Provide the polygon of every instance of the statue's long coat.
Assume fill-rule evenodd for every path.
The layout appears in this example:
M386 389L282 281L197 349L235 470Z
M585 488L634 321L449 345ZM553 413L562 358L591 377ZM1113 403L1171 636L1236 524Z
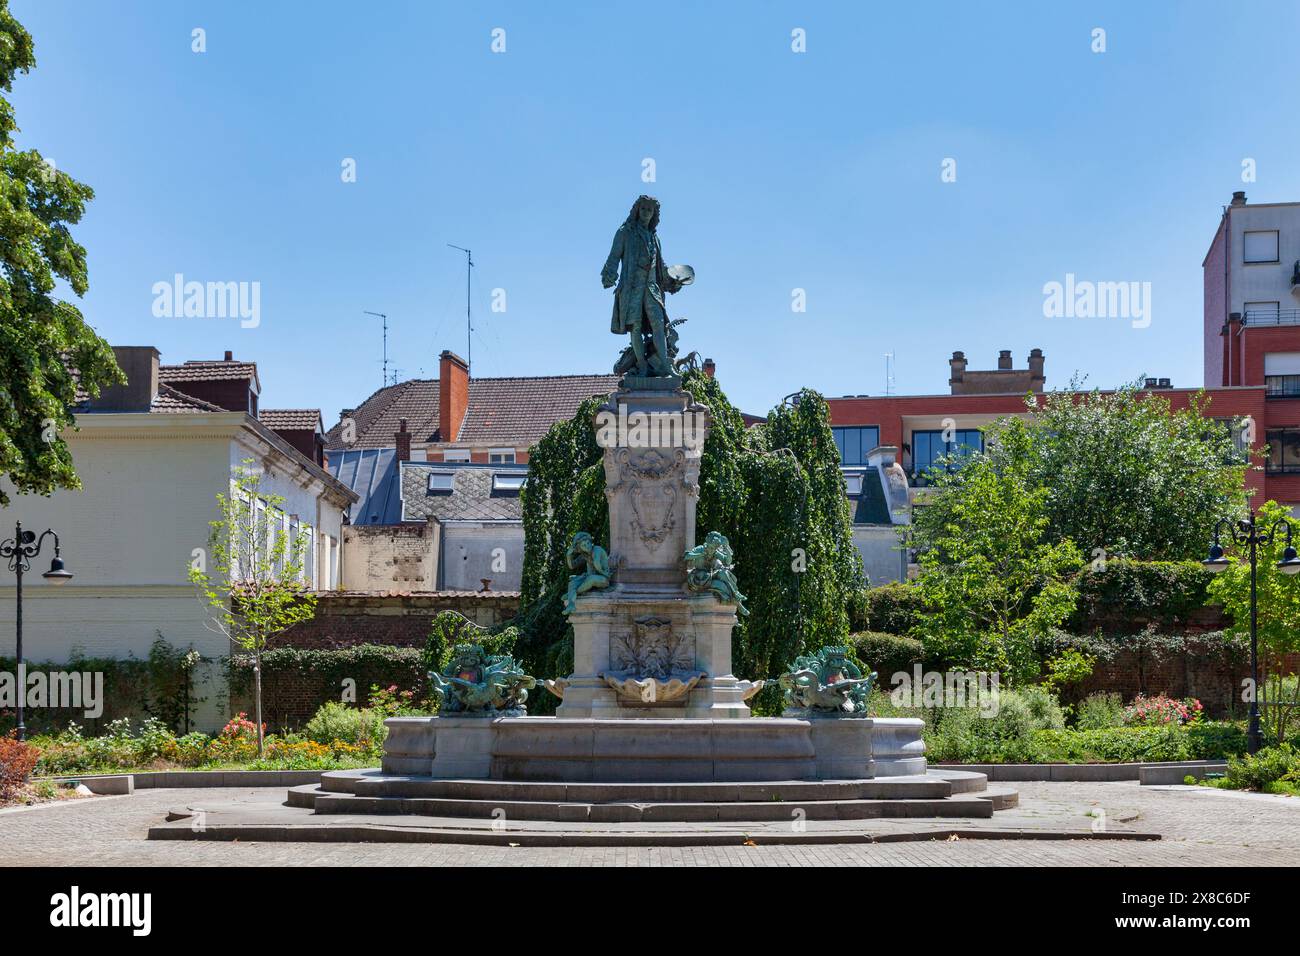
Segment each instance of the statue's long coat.
M657 311L666 328L668 322L663 290L671 284L665 272L659 238L638 222L625 222L616 232L610 253L602 271L602 276L612 278L618 273L618 278L611 322L611 333L625 333L641 330L643 314Z

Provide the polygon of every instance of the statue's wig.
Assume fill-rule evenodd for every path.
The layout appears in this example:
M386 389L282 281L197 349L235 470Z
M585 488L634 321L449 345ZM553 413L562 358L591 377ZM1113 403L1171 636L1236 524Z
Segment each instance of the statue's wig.
M650 232L655 233L660 220L660 202L654 197L642 194L634 203L626 220L627 225L635 224L638 220L637 212L639 207L644 203L653 204L654 212L648 227Z

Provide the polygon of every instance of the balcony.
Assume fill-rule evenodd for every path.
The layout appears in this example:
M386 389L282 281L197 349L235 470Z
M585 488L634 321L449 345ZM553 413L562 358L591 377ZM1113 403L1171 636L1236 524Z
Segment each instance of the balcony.
M1243 313L1243 322L1244 326L1257 327L1300 325L1300 309L1282 309L1278 310L1249 310Z

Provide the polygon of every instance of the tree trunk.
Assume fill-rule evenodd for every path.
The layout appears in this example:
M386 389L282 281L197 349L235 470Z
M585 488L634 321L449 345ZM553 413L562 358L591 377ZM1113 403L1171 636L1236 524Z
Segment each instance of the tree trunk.
M257 739L257 751L259 760L263 757L264 741L264 726L263 728L261 653L260 648L255 654L254 677L255 703L255 715Z

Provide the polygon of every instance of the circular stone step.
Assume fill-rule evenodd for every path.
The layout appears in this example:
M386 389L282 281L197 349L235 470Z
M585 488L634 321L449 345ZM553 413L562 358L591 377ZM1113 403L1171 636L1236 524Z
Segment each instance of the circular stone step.
M320 784L294 788L289 791L287 805L315 810L316 815L368 815L589 823L777 821L784 820L841 820L934 817L986 818L1017 803L1017 791L1003 788L989 791L985 775L967 771L936 771L921 775L878 779L736 783L548 783L493 780L450 780L366 770L326 772Z

